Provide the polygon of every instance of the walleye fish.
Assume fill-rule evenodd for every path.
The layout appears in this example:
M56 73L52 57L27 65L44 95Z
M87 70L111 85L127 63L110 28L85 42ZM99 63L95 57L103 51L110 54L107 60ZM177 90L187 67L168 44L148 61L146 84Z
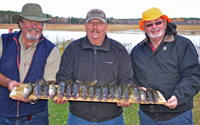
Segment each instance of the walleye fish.
M115 85L114 92L115 97L117 100L121 100L122 96L122 86L121 85L117 85L116 87Z
M101 101L102 99L101 85L97 85L95 89L95 96L98 101Z
M108 90L109 98L110 100L114 100L115 95L114 92L114 82L110 83L112 84L108 84Z
M29 83L25 85L24 90L24 98L26 99L32 94L33 90L33 86L31 82L29 82Z
M133 84L128 84L129 90L129 94L130 98L134 100L139 103L141 102L141 99L139 91L137 86Z
M79 93L80 96L81 97L86 100L88 95L87 92L87 84L85 83L80 83L79 88L80 92L79 90L80 94Z
M153 92L153 98L154 104L157 104L159 99L159 95L157 91L156 90L152 90Z
M127 84L122 84L122 90L123 94L122 92L122 97L125 102L128 102L129 98L129 90Z
M41 88L42 94L44 98L48 98L49 92L49 86L48 82L46 82L43 78L43 81L41 83Z
M101 87L102 97L104 101L108 101L108 94L109 96L108 91L108 84L102 84Z
M147 101L147 94L145 90L141 89L139 89L140 96L141 98L141 102L142 100L145 104Z
M147 94L147 100L149 104L152 104L153 102L153 89L151 88L147 88L147 92L146 90Z
M88 91L87 89L89 99L92 100L93 100L95 96L95 92L97 80L94 80L94 81L90 83L88 80L87 85L88 83L87 87L88 85Z
M68 100L70 97L72 97L72 89L74 82L73 84L72 80L68 80L66 84L65 95Z
M55 86L53 84L49 84L49 93L48 91L50 99L53 99L56 94L57 90Z
M62 82L58 85L57 92L58 97L62 99L64 96L66 84L65 82Z
M41 84L43 80L43 79L40 80L38 79L35 84L33 91L34 95L39 99L42 97Z
M80 95L79 87L80 83L76 81L73 85L72 90L72 95L73 99L76 99L81 96Z

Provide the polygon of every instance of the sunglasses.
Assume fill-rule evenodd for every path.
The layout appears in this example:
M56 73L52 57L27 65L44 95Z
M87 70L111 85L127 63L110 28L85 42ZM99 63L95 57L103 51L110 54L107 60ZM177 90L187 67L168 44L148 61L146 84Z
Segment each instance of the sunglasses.
M159 25L162 24L162 21L158 21L154 23L157 27ZM145 27L149 27L148 28L153 26L153 23L148 23L150 24L145 25Z

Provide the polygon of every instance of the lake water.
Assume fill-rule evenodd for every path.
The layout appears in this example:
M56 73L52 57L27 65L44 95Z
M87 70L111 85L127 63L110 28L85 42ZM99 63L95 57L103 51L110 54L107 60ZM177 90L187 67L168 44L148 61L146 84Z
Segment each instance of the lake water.
M111 31L113 32L108 31L107 33L108 37L109 37L116 40L124 45L129 51L138 43L146 37L142 31L138 29L139 30L135 30L117 31ZM87 34L83 31L58 31L48 30L44 30L43 33L44 36L48 39L54 43L59 42L65 41L68 40L73 40L78 39L85 36ZM190 39L193 43L195 45L199 47L200 47L200 31L199 31L194 34L190 33L193 31L185 31L185 32L180 35L182 35ZM8 33L8 29L0 29L0 34L4 33ZM19 30L15 30L13 31L17 31Z

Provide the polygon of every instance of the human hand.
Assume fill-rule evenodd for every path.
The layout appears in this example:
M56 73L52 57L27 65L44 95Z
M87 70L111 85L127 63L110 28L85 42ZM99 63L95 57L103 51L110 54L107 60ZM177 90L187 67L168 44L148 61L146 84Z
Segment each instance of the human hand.
M19 101L27 103L28 102L35 102L37 100L35 99L28 99L30 98L27 99L19 97L12 97L13 100Z
M131 103L127 102L117 102L117 106L122 107L130 107L131 105Z
M64 104L68 102L68 100L63 100L65 99L56 98L58 99L53 99L53 102L59 105L62 104Z
M7 83L7 87L10 92L14 89L15 86L19 86L21 84L18 82L13 80L9 80Z
M176 107L178 103L178 101L176 97L176 96L172 95L170 99L167 100L167 104L164 105L168 107L171 109L177 108Z

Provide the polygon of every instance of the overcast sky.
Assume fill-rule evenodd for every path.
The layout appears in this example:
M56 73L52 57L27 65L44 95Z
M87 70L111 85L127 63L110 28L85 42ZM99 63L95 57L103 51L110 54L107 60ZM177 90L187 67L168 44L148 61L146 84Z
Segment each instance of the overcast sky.
M101 9L105 12L107 17L111 17L120 19L125 18L141 18L144 11L152 7L157 7L161 9L162 13L167 15L170 18L191 17L200 18L200 0L4 0L4 1L0 3L0 10L9 10L14 11L21 12L22 6L27 3L37 3L41 5L44 13L51 14L49 15L63 17L67 18L68 17L72 17L85 18L88 11L95 8Z

